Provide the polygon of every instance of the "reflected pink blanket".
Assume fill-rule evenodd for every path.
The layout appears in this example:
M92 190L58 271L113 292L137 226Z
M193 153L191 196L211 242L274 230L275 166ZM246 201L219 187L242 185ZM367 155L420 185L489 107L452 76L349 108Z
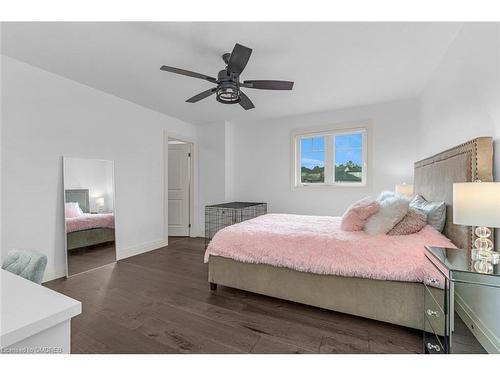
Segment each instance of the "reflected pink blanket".
M84 230L98 228L114 228L114 213L108 213L106 214L84 214L77 217L71 218L66 218L66 227L67 233Z
M422 282L424 277L433 276L442 279L426 258L424 252L424 245L455 247L446 237L428 225L418 233L404 236L369 235L363 231L348 232L340 229L341 217L292 215L286 214L268 214L223 229L214 236L205 253L205 263L211 255L225 257L247 263L256 263L288 268L303 272L396 281Z

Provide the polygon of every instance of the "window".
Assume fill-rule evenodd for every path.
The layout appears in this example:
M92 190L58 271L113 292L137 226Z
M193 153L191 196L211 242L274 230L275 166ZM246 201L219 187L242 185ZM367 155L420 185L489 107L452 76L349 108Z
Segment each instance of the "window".
M363 153L363 132L355 132L351 133L333 135L334 143L334 161L335 175L334 182L339 183L363 183L363 166L364 162Z
M301 173L301 183L325 183L325 178L324 174L325 170L325 136L321 137L300 138L300 143L301 155L300 153Z
M315 132L295 132L292 137L294 154L293 159L294 167L293 186L297 188L316 187L349 186L365 186L367 173L366 148L366 128L355 128L351 129L334 129Z

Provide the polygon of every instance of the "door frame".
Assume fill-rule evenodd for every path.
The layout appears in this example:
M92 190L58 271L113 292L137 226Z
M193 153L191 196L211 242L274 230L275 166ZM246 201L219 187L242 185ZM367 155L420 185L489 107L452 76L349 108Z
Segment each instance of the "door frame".
M189 144L191 156L190 158L189 193L189 222L191 225L189 229L189 237L197 237L199 233L197 211L198 213L198 183L197 174L198 162L197 158L198 150L198 146L195 139L178 134L166 130L164 133L164 240L168 242L168 155L169 139L175 139Z

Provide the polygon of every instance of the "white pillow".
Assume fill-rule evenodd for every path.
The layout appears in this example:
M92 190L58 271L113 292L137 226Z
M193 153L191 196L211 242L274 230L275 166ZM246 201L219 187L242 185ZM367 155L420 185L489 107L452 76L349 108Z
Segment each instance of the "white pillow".
M365 232L372 235L385 234L389 232L397 223L401 221L408 212L409 208L409 200L398 195L392 196L384 196L382 201L379 200L380 206L380 210L368 219L365 225Z
M398 196L400 195L393 191L382 191L377 198L378 201L380 202L388 198L395 197L393 196Z
M78 203L79 202L68 202L66 203L65 204L65 217L68 218L72 218L77 217L83 215L83 212L80 207Z

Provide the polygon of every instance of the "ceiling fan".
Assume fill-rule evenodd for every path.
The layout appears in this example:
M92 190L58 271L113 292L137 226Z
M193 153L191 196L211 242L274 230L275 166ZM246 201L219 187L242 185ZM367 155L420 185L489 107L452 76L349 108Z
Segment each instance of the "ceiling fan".
M217 78L194 72L164 65L160 68L161 70L209 81L218 86L202 92L186 100L186 102L195 103L215 93L217 101L224 104L234 104L239 103L246 111L255 107L251 100L241 90L241 88L261 89L270 90L292 90L294 82L289 81L267 80L246 80L240 83L240 75L246 66L253 50L237 43L232 52L223 54L222 58L226 64L226 68L219 72Z

